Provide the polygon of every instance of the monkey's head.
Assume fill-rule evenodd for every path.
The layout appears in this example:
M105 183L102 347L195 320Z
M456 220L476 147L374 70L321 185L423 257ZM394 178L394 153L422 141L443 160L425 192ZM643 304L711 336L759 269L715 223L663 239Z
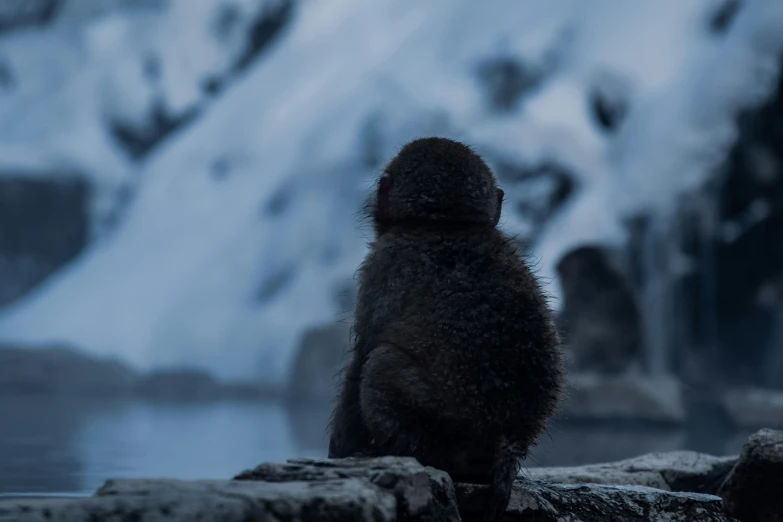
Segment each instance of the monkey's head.
M368 208L379 235L395 225L407 226L434 225L479 226L484 225L494 227L498 223L502 207L503 191L497 187L493 174L481 157L464 144L444 138L422 138L408 143L386 167L378 182L376 194Z

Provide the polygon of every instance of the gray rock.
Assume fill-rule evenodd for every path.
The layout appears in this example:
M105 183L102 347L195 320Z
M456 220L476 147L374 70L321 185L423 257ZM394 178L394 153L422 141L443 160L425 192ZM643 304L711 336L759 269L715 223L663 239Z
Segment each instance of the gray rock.
M293 460L285 464L264 464L238 475L234 480L275 482L306 481L327 482L349 478L363 479L368 483L392 494L397 504L397 520L415 520L419 521L438 520L459 520L452 482L448 474L430 467L421 466L414 458L383 457L372 459L343 459L320 461L307 459Z
M671 451L673 452L652 453L621 461L575 467L529 468L522 473L528 478L551 483L574 484L584 483L614 485L634 485L650 487L667 491L702 493L716 495L719 487L737 461L737 457L717 457L691 451Z
M51 522L71 522L96 520L185 521L198 520L227 522L252 520L467 521L480 520L487 486L453 483L446 473L420 464L412 458L385 457L376 459L296 460L283 464L264 464L240 474L233 481L110 480L91 497L79 499L9 500L0 502L0 521ZM723 513L721 498L697 493L678 493L640 486L615 486L595 484L555 484L524 479L516 482L505 520L520 520L585 522L621 520L626 521L670 521L730 522L730 518Z
M566 393L558 413L561 418L575 420L636 420L678 424L683 422L687 416L679 381L672 377L664 377L656 378L628 373L615 376L609 376L587 373L569 374Z
M746 388L742 389L733 389L726 392L724 396L724 407L729 417L736 426L757 429L764 427L775 428L783 428L783 391L753 388Z
M309 329L303 336L297 351L291 372L288 391L289 398L295 401L323 402L332 400L335 394L337 381L335 377L340 369L344 359L344 355L349 344L350 325L346 322L337 322Z
M95 358L64 346L20 348L0 345L0 393L46 393L59 395L96 396L128 396L134 393L138 382L138 375L117 360Z
M723 500L726 511L743 522L783 522L783 431L764 429L751 436L743 448L738 462L720 488L719 493Z
M723 513L721 499L715 496L695 493L676 493L640 486L618 486L589 484L549 484L524 480L518 480L515 484L510 503L504 521L570 522L651 521L682 522L729 522L733 520ZM485 492L485 486L455 484L456 493L464 522L479 521L480 517L474 510L475 506L480 506Z
M275 483L216 481L139 480L110 481L91 498L75 500L0 501L0 521L39 522L67 522L108 520L167 521L199 521L243 522L249 520L294 520L309 521L332 520L396 521L396 503L393 495L360 479L341 479L327 482L300 482Z
M625 271L620 269L619 253L615 250L596 244L583 244L565 253L555 266L563 293L563 310L557 317L557 325L565 344L570 348L574 366L578 371L612 375L617 375L640 363L643 359L642 346L643 340L642 315L637 296Z

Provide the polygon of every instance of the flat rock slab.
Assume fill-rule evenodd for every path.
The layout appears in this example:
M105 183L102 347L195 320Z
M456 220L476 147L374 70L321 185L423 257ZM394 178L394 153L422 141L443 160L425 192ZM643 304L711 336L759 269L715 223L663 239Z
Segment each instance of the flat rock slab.
M739 460L718 492L724 500L726 511L743 522L783 522L783 431L764 429L751 436L743 447Z
M242 473L230 481L192 481L145 479L109 481L91 497L79 499L21 499L0 501L0 522L90 522L113 521L153 522L218 521L222 522L275 521L438 521L477 521L482 519L481 509L485 504L486 486L454 483L446 473L420 464L412 458L383 457L374 459L298 460L282 464L264 464ZM615 486L600 484L557 484L523 479L516 482L505 520L546 522L677 521L727 522L731 520L723 511L720 497L696 493L679 493L639 486Z
M717 457L691 451L674 451L648 454L621 461L574 467L528 468L523 471L523 475L531 479L552 483L575 484L637 485L650 487L667 491L702 493L716 495L720 486L737 461L737 457Z
M651 521L682 522L732 522L731 518L724 514L720 497L695 493L676 493L640 486L616 486L592 484L552 484L520 479L515 485L504 521L567 522L644 522ZM471 511L480 504L485 493L485 487L466 484L455 484L463 522L481 521L480 514Z
M384 491L391 493L396 500L398 509L398 520L436 521L459 520L459 516L451 478L445 472L421 465L414 458L382 457L370 459L357 459L351 458L320 461L308 459L292 460L285 464L264 464L238 475L234 480L241 481L285 482L292 481L324 481L343 480L348 478L361 479Z
M345 479L323 482L259 483L255 482L223 481L133 480L110 481L93 497L75 500L0 501L0 521L37 522L79 522L124 521L146 522L165 521L211 521L232 522L289 520L312 521L397 521L396 502L394 496L359 479Z

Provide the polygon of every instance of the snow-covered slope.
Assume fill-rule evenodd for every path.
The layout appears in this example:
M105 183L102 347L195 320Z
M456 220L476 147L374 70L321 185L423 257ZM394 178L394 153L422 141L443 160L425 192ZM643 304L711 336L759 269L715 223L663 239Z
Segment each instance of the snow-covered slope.
M775 0L748 1L726 35L709 34L707 20L717 1L650 0L643 2L555 0L544 2L448 0L334 0L329 2L301 1L291 29L268 56L219 99L191 127L152 155L142 167L140 188L125 221L117 231L0 318L0 340L22 343L66 341L96 353L118 355L141 367L187 364L209 368L222 378L284 378L293 346L304 328L339 315L339 294L352 279L369 232L358 226L356 212L373 176L404 142L417 136L438 134L466 140L491 159L528 167L553 162L567 170L576 182L576 194L547 227L537 233L536 251L542 275L552 278L552 265L563 251L582 241L621 242L623 232L618 218L642 204L661 204L708 174L714 158L725 150L735 109L763 94L758 71L773 74L775 54L781 51L783 4ZM488 86L477 72L483 64L510 58L537 76L514 109L499 113L487 104ZM602 132L591 115L590 92L608 74L622 80L619 94L631 110L616 134ZM510 203L502 225L512 233L532 233L512 202L529 198L530 186L504 179Z
M204 86L210 79L226 80L251 44L252 24L278 9L284 0L178 0L130 2L123 0L108 1L64 2L48 26L14 32L0 39L0 131L0 172L18 172L14 167L22 161L28 166L41 163L42 156L55 158L91 180L95 195L96 230L100 230L100 219L112 211L113 197L119 189L135 183L137 167L128 161L128 153L111 130L118 125L139 135L154 134L156 112L174 122L201 106L210 96Z

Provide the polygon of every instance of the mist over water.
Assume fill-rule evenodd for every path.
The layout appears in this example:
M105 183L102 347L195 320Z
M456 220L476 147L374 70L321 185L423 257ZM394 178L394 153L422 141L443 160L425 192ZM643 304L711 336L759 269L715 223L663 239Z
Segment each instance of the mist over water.
M228 479L243 470L264 462L282 462L294 458L325 458L327 453L326 425L329 414L328 406L285 406L279 402L229 401L198 403L163 403L90 399L54 399L50 397L2 397L0 401L0 417L3 427L0 433L0 490L1 496L91 494L110 478ZM602 424L553 424L525 463L526 467L576 465L628 458L649 452L689 449L717 454L737 453L746 434L722 428L714 420L702 419L696 424L680 428Z

